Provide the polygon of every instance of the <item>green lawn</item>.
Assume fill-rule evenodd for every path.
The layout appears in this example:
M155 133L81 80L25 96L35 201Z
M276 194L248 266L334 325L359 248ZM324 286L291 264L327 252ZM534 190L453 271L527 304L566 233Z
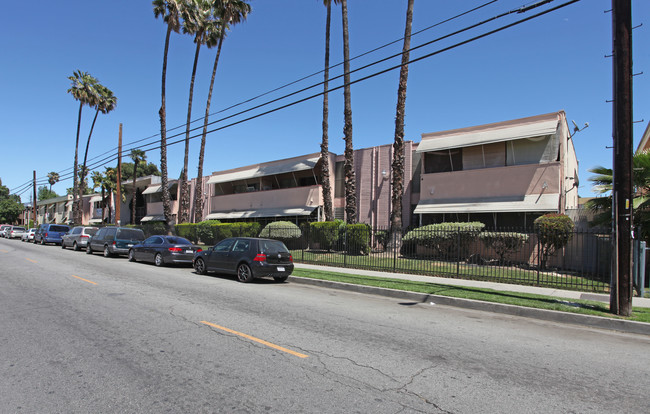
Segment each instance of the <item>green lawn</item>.
M292 250L294 261L314 264L362 269L447 277L476 280L491 281L506 283L596 292L609 292L609 284L598 280L569 273L539 272L535 269L526 269L510 266L475 265L471 264L399 257L394 258L387 254L359 256L346 255L339 253L321 253L299 250Z
M629 318L621 318L610 313L608 304L594 301L555 298L548 296L474 288L449 286L433 283L419 282L350 274L296 268L291 276L310 278L400 290L436 295L477 300L528 307L623 319L650 323L650 308L633 308L633 315Z

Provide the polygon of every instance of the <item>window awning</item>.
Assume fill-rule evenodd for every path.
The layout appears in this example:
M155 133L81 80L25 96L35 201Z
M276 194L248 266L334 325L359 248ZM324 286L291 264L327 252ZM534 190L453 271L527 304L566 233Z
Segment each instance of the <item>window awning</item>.
M158 184L156 185L152 185L146 188L142 193L143 195L146 194L151 194L155 193L162 192L162 185ZM178 183L177 182L176 180L168 182L168 188L170 188L174 185Z
M306 158L265 165L242 171L220 174L212 176L207 182L209 184L223 183L267 176L313 169L319 160L319 157L313 157L311 158Z
M141 220L141 222L156 221L165 221L165 216L163 215L147 215L149 216L144 216Z
M450 200L423 200L419 202L414 211L415 214L459 213L488 213L511 212L533 212L558 211L559 207L559 194L537 194L517 197L513 197L487 198L449 202L444 202Z
M89 200L90 203L97 202L97 201L101 201L102 199L101 195L93 195Z
M306 207L282 208L270 208L254 210L238 211L228 211L214 212L207 215L206 219L234 219L251 218L274 217L299 216L308 216L318 207L312 206L304 206Z
M102 219L101 218L97 218L95 219L91 219L89 220L89 224L98 224L102 223Z
M428 134L423 134L421 142L416 151L418 153L434 151L478 145L485 145L500 142L551 135L556 133L559 121L555 119L526 124L522 124L506 127L475 131L463 132L458 132L451 131L447 134L443 133Z

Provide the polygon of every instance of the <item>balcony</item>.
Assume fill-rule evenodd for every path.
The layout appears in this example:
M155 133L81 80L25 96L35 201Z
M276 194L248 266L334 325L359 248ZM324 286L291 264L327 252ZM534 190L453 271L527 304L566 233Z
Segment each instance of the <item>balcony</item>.
M279 208L306 207L304 206L316 207L322 204L321 199L322 190L320 185L299 187L243 193L214 196L211 199L210 209L212 212L219 211L248 211L255 210Z

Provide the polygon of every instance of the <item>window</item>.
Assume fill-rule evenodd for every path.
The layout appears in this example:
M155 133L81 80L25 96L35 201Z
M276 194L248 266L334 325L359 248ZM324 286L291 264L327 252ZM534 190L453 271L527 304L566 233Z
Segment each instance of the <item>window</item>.
M213 250L217 252L225 252L229 251L235 241L234 239L227 239L222 241L215 246Z
M462 148L455 149L451 149L424 153L424 165L425 173L436 173L458 171L463 170L462 153Z
M233 252L247 252L249 249L250 245L250 241L248 240L238 240L235 244L233 248Z

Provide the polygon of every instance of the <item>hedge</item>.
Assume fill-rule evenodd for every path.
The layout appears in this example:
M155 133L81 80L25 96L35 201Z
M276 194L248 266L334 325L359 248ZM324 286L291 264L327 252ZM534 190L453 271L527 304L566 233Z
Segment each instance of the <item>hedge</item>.
M534 227L539 239L541 247L541 267L545 270L548 257L564 247L568 242L573 234L574 224L570 217L562 214L547 214L537 218L534 222Z
M281 241L290 249L296 249L301 248L302 231L296 224L286 221L277 221L269 223L263 228L259 234L259 237L265 238L269 238Z
M479 234L479 238L487 248L493 248L499 257L499 263L504 265L506 255L518 252L529 240L529 236L525 234L513 232L484 232Z
M318 244L319 248L327 251L338 250L342 250L340 245L341 235L345 228L345 223L341 220L335 220L333 221L313 222L309 223L309 240L313 243Z
M175 225L175 232L177 236L182 237L189 240L194 244L198 243L197 224L193 223L183 223Z
M346 236L346 241L347 253L355 255L367 255L370 251L370 227L366 224L349 224L345 226Z
M417 246L432 249L433 256L445 260L462 260L467 258L468 254L469 246L477 237L480 232L485 228L485 224L478 222L450 222L427 225L410 231L402 238L401 254L405 256L417 256Z

